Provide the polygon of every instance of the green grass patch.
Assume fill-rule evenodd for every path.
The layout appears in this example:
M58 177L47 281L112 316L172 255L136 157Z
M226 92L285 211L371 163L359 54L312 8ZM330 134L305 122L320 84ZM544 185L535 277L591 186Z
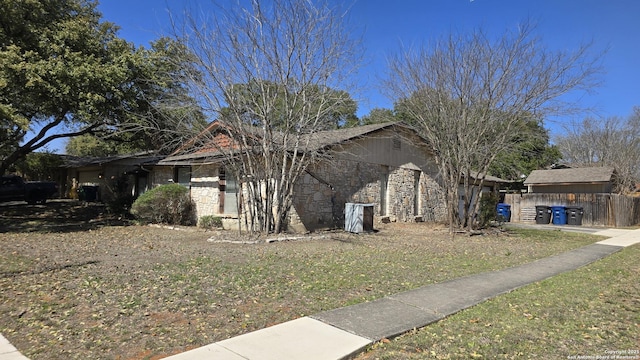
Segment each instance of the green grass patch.
M633 246L588 266L525 287L465 310L446 319L388 342L377 343L370 351L361 355L359 359L459 359L466 358L503 359L566 359L572 356L587 356L604 358L616 351L623 351L626 355L638 356L640 327L640 246Z
M9 276L28 271L33 267L34 261L30 258L13 253L6 255L0 254L0 264L2 264L0 267L0 274L5 276Z

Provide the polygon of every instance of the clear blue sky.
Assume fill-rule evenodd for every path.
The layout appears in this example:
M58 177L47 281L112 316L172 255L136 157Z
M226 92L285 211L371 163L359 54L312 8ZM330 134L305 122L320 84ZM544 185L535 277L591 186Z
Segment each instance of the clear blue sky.
M640 106L640 1L636 0L344 0L333 0L350 9L350 21L352 26L362 32L365 50L365 64L359 75L360 83L364 89L361 94L354 95L359 101L359 115L366 115L372 107L392 108L392 104L376 87L380 75L384 73L387 55L401 45L417 45L453 31L463 31L481 26L491 34L500 35L508 28L513 28L528 17L538 23L537 33L551 49L574 49L583 42L594 40L596 49L609 49L604 61L603 86L599 87L596 94L581 99L584 105L597 108L597 113L592 116L628 116L634 106ZM146 46L150 41L167 32L169 11L179 12L187 1L175 0L102 0L98 8L103 14L103 19L114 23L121 27L119 36L136 44ZM561 131L557 123L572 120L568 118L548 122L547 126L554 132ZM209 0L190 0L195 4L206 8Z

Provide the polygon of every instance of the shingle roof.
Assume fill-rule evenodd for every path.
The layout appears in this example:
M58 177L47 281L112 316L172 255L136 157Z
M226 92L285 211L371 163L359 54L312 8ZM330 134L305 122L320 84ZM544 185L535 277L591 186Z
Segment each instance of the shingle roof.
M612 181L614 173L614 167L587 167L585 168L573 168L563 169L541 170L533 170L524 182L524 185L563 184L572 183L606 183Z
M297 149L304 151L315 151L338 145L347 141L364 136L382 129L394 127L394 126L407 127L396 122L389 122L385 123L367 125L350 128L345 128L315 132L300 136L300 144L308 144ZM205 162L214 162L219 161L225 156L222 152L214 146L209 146L205 146L195 151L186 147L161 161L160 165L168 165L182 163L186 160L194 160L198 159ZM259 137L260 133L249 127L248 131L254 136ZM274 133L274 138L278 141L283 141L281 133ZM212 126L209 130L215 130L216 127ZM289 145L292 149L294 145Z
M63 162L61 167L66 168L97 166L101 166L116 161L130 159L135 159L139 161L141 165L154 164L161 160L165 156L158 155L153 151L146 151L132 154L116 155L104 157L84 157L69 155L59 155Z
M316 150L340 144L346 141L361 137L368 134L385 128L389 128L395 126L399 126L406 127L396 122L386 122L388 123L373 124L349 128L321 131L305 135L308 137L309 144L308 148L311 150ZM304 138L301 140L305 141L308 139Z
M506 180L495 176L482 174L484 173L472 172L470 178L473 179L478 180L484 177L484 181L499 183L513 183L513 181L511 180Z

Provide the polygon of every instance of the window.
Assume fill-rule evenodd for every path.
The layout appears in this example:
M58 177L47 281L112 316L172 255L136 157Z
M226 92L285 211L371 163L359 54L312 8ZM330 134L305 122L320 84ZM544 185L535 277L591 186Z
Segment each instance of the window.
M184 186L186 187L190 187L191 179L191 168L189 167L177 167L175 170L174 178L174 182Z
M218 213L233 215L238 214L238 203L237 201L238 185L233 173L228 173L224 167L220 166L218 170L218 187L219 191L218 196L218 200L219 204Z
M237 194L238 190L237 183L235 179L230 172L225 175L225 181L224 204L223 209L225 214L238 214L237 201Z

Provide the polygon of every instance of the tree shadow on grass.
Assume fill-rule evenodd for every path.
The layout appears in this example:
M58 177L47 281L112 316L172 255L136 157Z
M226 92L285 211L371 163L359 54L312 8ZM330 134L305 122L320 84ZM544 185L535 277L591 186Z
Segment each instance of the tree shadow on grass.
M115 216L108 213L104 204L100 203L90 203L71 200L51 200L44 205L29 205L24 202L15 202L0 204L0 233L18 233L33 232L56 233L83 231L91 230L106 226L123 226L129 224L129 219Z
M20 270L14 271L0 272L0 279L3 278L30 275L43 274L41 273L51 272L81 267L97 264L100 261L92 260L77 263L65 264L57 264L53 266L37 269L33 269L28 271L24 271Z

